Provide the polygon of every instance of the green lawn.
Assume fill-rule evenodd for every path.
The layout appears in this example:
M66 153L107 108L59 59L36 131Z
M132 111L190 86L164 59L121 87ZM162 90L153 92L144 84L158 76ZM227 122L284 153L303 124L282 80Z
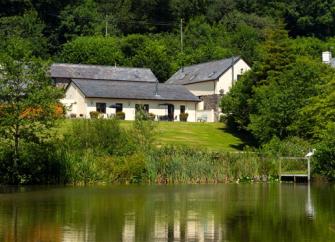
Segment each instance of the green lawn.
M230 151L242 149L245 144L241 138L226 131L224 124L220 123L199 123L177 122L158 122L156 130L157 133L156 142L157 145L171 144L177 144L195 146L201 148L207 148L212 150L216 150L220 151L225 150ZM125 127L132 124L128 121L123 121L121 125Z
M214 150L221 151L230 151L242 149L246 144L240 137L229 132L225 130L224 124L220 123L205 123L171 122L157 122L157 126L156 131L157 132L156 143L157 145L172 144L178 144L187 145ZM60 126L61 134L67 128L68 128L72 120L65 120ZM121 124L122 127L129 127L133 123L130 121L122 121Z

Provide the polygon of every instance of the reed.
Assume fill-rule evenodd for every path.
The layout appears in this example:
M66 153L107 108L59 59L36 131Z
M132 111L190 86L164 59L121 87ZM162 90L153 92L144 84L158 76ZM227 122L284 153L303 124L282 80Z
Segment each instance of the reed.
M206 150L200 150L195 148L184 146L166 146L152 152L148 160L147 167L150 182L159 183L214 183L238 181L244 180L247 181L255 181L265 177L268 178L278 176L278 169L276 164L269 158L265 159L258 154L249 152L243 153L213 152Z

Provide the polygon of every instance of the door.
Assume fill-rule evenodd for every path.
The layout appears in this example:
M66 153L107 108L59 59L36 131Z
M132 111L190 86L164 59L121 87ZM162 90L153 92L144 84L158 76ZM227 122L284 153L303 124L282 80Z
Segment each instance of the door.
M174 121L174 105L170 104L168 106L168 120L170 121Z

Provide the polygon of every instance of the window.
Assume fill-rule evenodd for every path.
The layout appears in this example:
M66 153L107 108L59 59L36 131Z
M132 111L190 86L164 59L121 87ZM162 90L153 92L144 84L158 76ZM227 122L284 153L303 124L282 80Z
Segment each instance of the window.
M238 74L237 76L237 80L240 80L242 76L243 75Z
M116 113L124 111L123 110L123 104L121 103L116 103L115 107L116 105Z
M105 115L106 111L106 103L96 103L96 111L100 113L104 113Z
M149 113L149 105L148 104L144 104L143 106L143 110L147 113Z
M181 105L180 108L180 113L184 114L186 110L186 109L185 105Z

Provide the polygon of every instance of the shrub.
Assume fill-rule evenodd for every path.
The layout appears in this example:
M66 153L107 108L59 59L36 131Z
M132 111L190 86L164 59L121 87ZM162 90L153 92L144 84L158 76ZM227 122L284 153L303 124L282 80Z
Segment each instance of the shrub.
M156 116L156 115L152 113L148 113L148 119L152 121L154 121Z
M90 118L93 119L98 119L100 117L100 113L96 111L91 111L90 114Z
M111 175L112 175L112 179L111 180L112 182L123 183L137 183L146 182L147 180L147 170L146 166L145 155L141 153L136 153L136 154L128 156L123 157L119 157L116 159L114 159L114 162Z
M144 121L153 120L155 119L155 115L151 113L149 113L143 109L141 108L136 112L135 116L135 120L140 120Z
M279 138L275 137L271 139L271 141L266 144L262 146L261 151L266 154L285 157L304 157L308 150L309 150L310 146L309 142L306 141L298 137L289 137L284 140L280 140Z
M321 141L316 147L316 151L314 157L314 172L316 173L324 176L331 180L335 180L335 128L335 124L331 125L333 126L328 127Z
M116 119L121 120L125 120L125 113L123 112L116 112L115 117Z
M65 148L71 152L80 150L91 149L98 153L103 153L113 155L122 155L129 154L133 153L136 148L135 142L132 138L131 133L121 128L118 120L114 119L94 119L88 120L89 119L79 120L72 121L72 126L70 130L64 135L64 144Z
M156 125L154 121L148 120L135 120L132 130L130 130L132 135L132 139L136 144L139 150L143 151L144 150L148 152L152 149L153 144L155 136L155 129Z
M18 161L18 169L13 171L13 154L3 143L0 148L0 184L13 184L17 185L22 184L49 184L62 183L64 180L65 167L64 166L64 161L55 144L50 142L48 143L41 143L39 144L22 142L20 148L20 158Z
M180 121L184 122L188 122L187 121L189 114L187 113L180 113Z
M222 113L220 114L219 115L219 122L224 123L226 122L226 115Z
M99 166L98 157L94 153L92 149L88 149L84 151L74 152L65 152L65 164L66 168L65 173L66 182L73 184L86 184L100 182L104 180L104 171L100 165Z

